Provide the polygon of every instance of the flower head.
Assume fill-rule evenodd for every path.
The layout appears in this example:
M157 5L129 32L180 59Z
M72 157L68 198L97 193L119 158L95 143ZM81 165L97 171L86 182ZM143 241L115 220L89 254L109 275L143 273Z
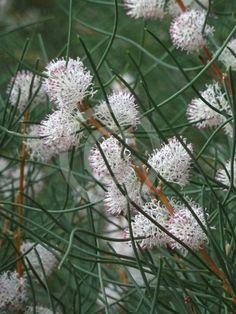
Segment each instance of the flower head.
M189 105L187 111L188 121L193 122L200 120L204 120L196 124L198 128L203 128L217 126L221 125L225 121L225 117L212 109L205 102L199 98L194 98ZM219 110L224 111L229 114L231 111L230 106L226 98L226 94L222 92L220 86L218 82L213 82L213 84L208 85L206 90L202 91L201 95L210 105Z
M168 221L168 230L171 234L177 238L193 250L197 250L207 241L207 237L200 225L195 218L188 208L183 204L173 199L172 198L171 203L174 209L174 213L170 217ZM205 218L204 211L200 205L194 202L190 199L187 200L193 211L196 215L205 228L206 224ZM185 254L187 254L187 251L181 244L170 237L169 240L169 244L172 248L176 248L180 250Z
M27 299L26 288L26 283L24 278L19 276L16 272L17 271L12 272L8 271L3 273L0 276L0 311L14 312L14 313L22 309L23 306Z
M204 30L204 34L202 33L206 18L206 13L201 10L191 10L183 13L176 17L173 21L170 27L170 33L171 39L174 45L178 48L184 50L189 53L198 52L200 48L202 48L206 43L205 36L213 34L214 30L215 29L207 24Z
M112 136L104 141L100 144L101 151L102 150L113 173L116 178L120 184L124 182L125 179L130 173L132 171L130 161L130 151L124 148L118 140ZM104 159L99 149L96 144L92 149L90 153L89 160L91 166L94 174L97 179L101 180L106 183L110 183L112 180L112 178Z
M29 136L26 141L27 150L29 155L30 155L31 159L33 159L41 161L46 161L50 160L53 156L54 154L54 150L50 150L49 146L45 144L45 142L44 138L40 137L40 126L38 125L34 125L29 128L29 131L27 135Z
M44 88L48 95L50 100L54 102L59 108L74 109L77 105L80 102L86 97L94 94L93 85L92 80L93 78L89 71L85 68L83 64L79 58L75 59L69 58L68 62L62 58L60 59L53 60L47 65L45 73L48 77L43 81Z
M21 250L22 254L28 253L25 256L29 261L31 265L34 269L39 277L43 280L44 278L44 274L41 266L41 262L46 276L46 277L50 276L57 264L57 259L53 253L43 246L29 241L24 241L21 246Z
M140 244L141 247L146 248L151 248L155 246L159 247L160 246L165 246L168 241L168 237L165 232L164 232L148 218L139 212L136 216L135 214L132 224L132 229L134 238L141 237L144 239L135 240ZM159 224L166 229L169 215L164 205L162 205L160 201L152 200L150 202L143 205L143 211L147 214ZM129 231L127 228L127 236L129 236Z
M16 76L12 78L7 88L7 93L9 96L9 101L12 106L16 106L21 112L24 111L31 100L33 105L37 105L42 103L46 101L46 95L41 86L42 85L41 78L30 71L26 71L22 70L22 71L17 72Z
M223 51L220 56L219 59L225 66L227 68L231 67L232 69L232 70L236 71L236 37L229 42L227 46Z
M135 101L134 97L128 92L124 92L120 91L121 92L113 92L108 98L111 109L121 129L130 126L136 127L136 125L140 122L139 115ZM94 108L94 113L96 118L100 121L107 127L113 131L118 131L118 127L109 110L109 108L106 102L103 101Z
M231 161L227 161L224 166L226 168L217 170L216 175L216 180L217 180L223 184L227 186L229 186L231 181ZM233 184L235 188L236 186L236 158L233 163Z
M119 215L122 213L126 214L129 206L130 206L131 211L134 207L129 201L125 195L123 195L114 182L112 182L106 187L107 191L105 194L104 203L109 213L113 215ZM143 205L142 194L142 186L140 182L136 176L133 170L131 169L130 173L125 179L123 183L125 186L127 194L128 197L139 206Z
M136 19L140 18L149 19L162 19L164 15L165 4L165 0L125 0L125 6L127 9L127 14L131 17Z
M78 146L80 142L82 136L81 127L81 122L85 120L82 115L79 111L74 112L63 110L57 110L51 114L44 120L40 124L39 130L39 134L43 139L43 143L50 151L50 155L53 151L55 155L69 150L73 146Z
M182 145L177 138L173 137L168 140L168 144L163 144L161 148L154 150L152 154L149 157L148 162L156 172L160 174L163 178L169 182L175 183L181 186L185 186L189 181L190 170L191 162L191 158L185 149ZM187 139L182 139L187 146L190 151L192 151L192 144L186 144Z

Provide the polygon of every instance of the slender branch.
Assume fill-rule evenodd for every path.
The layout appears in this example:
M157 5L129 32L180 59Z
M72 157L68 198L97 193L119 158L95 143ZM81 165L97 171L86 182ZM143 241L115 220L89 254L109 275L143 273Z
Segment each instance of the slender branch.
M24 176L25 162L27 155L26 145L25 141L26 133L26 123L28 120L29 115L29 111L25 111L24 118L22 124L22 146L20 164L19 188L19 190L16 198L16 202L18 205L17 209L18 217L18 225L15 236L15 243L17 259L16 264L16 270L20 278L21 277L23 276L23 266L22 262L20 258L20 254L21 240L22 242L21 236L22 234L21 229L22 221L23 209L21 205L24 203Z

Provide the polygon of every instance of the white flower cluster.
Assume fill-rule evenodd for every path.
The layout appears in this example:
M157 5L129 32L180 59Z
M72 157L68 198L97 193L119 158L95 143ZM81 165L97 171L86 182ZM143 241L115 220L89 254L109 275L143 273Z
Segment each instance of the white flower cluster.
M207 237L202 228L189 209L185 205L171 198L170 203L174 209L174 213L170 215L163 204L159 201L152 200L151 202L144 204L143 211L157 223L190 248L194 250L198 249L207 241ZM140 213L134 217L132 224L133 237L140 238L135 240L144 248L149 247L149 248L169 245L172 249L176 248L180 250L185 254L187 254L187 250L177 241L163 231L147 217ZM201 206L189 199L187 199L189 205L204 227L206 227L206 223L204 211ZM129 235L129 230L127 230L127 235Z
M216 173L216 180L217 180L226 186L229 186L231 181L231 161L227 161L225 164L223 169L218 169ZM236 158L233 162L233 186L236 187Z
M44 281L44 272L46 277L49 277L55 268L57 264L57 259L54 254L45 247L39 244L35 245L35 243L28 241L26 241L22 243L21 248L21 252L22 254L26 254L25 257L29 260L30 264L33 268L42 281L43 279ZM41 264L42 263L43 268L42 270Z
M104 125L109 129L115 132L119 130L119 127L122 128L123 129L130 126L135 127L140 122L139 115L135 101L134 97L128 92L124 91L120 91L118 92L113 92L108 98L109 103L114 116L116 120L114 120L110 111L108 105L105 100L99 103L94 109L94 114L97 119ZM116 122L117 122L119 126L117 126Z
M202 99L198 98L194 98L189 105L187 111L188 120L191 122L200 121L196 123L197 128L202 128L215 127L220 125L227 119L224 115L217 112L213 109L208 106ZM202 98L214 108L215 108L226 114L232 114L230 106L226 97L225 93L221 91L221 88L218 82L214 82L207 86L206 90L202 91L201 94ZM225 131L230 135L230 124L226 124Z
M48 77L43 80L43 87L49 98L54 103L58 109L46 117L38 126L33 129L29 129L29 137L36 133L39 137L35 139L27 139L27 148L32 158L46 161L57 155L70 149L74 146L78 147L83 134L81 130L84 119L78 107L85 97L94 94L93 84L92 81L93 77L83 64L79 58L75 59L69 58L67 62L64 58L53 60L48 64L44 73Z
M183 186L187 185L189 183L189 179L191 164L191 158L188 153L183 146L176 137L174 137L169 139L167 144L163 144L161 148L154 150L152 154L149 157L148 162L155 171L163 177L166 181L178 184L178 185ZM192 152L192 145L187 143L187 139L181 138L186 145L188 149Z
M53 60L46 66L46 70L44 73L47 77L43 83L45 90L48 95L50 100L56 104L61 110L66 108L70 110L76 108L79 103L87 96L94 94L93 85L92 81L93 77L89 71L85 68L82 62L79 58L75 59L69 58L67 62L64 58Z
M227 68L231 67L233 71L236 71L236 38L233 38L228 44L221 54L219 58L219 59L225 66Z
M16 76L12 78L7 88L7 93L9 96L9 101L11 105L17 107L18 110L22 112L26 109L27 105L31 102L35 106L40 104L46 102L46 95L42 87L42 81L40 77L29 71L21 71L17 72Z
M127 14L131 17L136 19L140 18L149 19L162 19L164 15L165 11L165 4L166 0L125 0L125 6L127 10Z
M25 279L22 277L20 278L16 271L10 272L11 271L6 271L0 275L0 311L7 311L7 313L13 312L15 313L23 308L24 305L27 300L26 285Z
M201 10L191 10L183 13L179 15L175 18L171 24L170 29L170 33L171 39L173 43L176 47L189 53L198 52L200 48L206 45L206 36L211 36L214 32L214 28L205 23L206 17L206 13ZM203 34L203 27L205 32ZM204 26L205 24L205 29Z

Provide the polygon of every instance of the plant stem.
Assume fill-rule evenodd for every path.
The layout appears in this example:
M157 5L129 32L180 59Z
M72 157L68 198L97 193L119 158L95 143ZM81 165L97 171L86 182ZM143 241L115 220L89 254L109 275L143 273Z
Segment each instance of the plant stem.
M27 155L26 145L25 141L26 131L26 123L28 119L29 115L29 111L26 111L24 115L23 121L22 124L22 146L20 164L19 188L19 190L16 198L16 202L18 205L17 209L18 217L18 224L15 236L15 243L17 259L16 264L16 270L20 278L21 277L23 276L23 266L22 262L20 258L21 236L21 229L22 221L23 209L21 205L24 203L24 195L23 197L24 189L24 176L25 162Z

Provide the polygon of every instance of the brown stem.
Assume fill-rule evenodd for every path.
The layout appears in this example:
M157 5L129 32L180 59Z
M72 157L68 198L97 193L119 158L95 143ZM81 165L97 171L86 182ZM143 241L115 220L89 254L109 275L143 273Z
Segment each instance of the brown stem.
M185 12L186 11L186 7L183 2L182 0L176 0L177 3L182 11Z
M236 303L236 296L233 290L224 273L221 269L218 268L218 267L206 250L204 248L200 248L199 251L200 254L208 264L211 270L222 280L224 289L231 295L234 302Z
M22 146L20 164L19 188L19 190L16 198L16 202L18 205L17 209L18 217L18 225L15 236L15 243L17 259L16 264L16 270L20 278L21 277L23 276L23 266L22 262L20 258L21 238L21 227L22 223L23 209L21 205L24 203L24 195L23 197L24 189L24 174L25 162L27 155L26 145L25 141L26 131L26 123L28 119L29 115L29 111L25 111L24 118L22 124Z

